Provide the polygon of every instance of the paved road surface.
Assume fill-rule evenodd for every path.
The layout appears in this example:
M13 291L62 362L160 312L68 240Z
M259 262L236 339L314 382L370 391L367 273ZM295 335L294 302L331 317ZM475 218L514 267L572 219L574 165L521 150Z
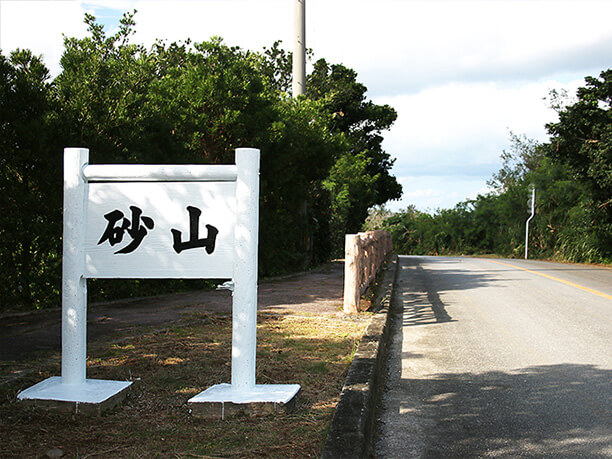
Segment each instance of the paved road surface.
M612 269L529 261L431 257L401 257L395 301L396 308L391 355L377 432L376 453L380 458L442 457L612 457Z

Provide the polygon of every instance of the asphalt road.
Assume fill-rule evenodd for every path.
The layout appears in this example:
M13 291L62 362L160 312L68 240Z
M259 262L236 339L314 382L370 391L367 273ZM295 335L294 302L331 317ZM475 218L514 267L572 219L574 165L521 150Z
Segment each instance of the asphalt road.
M612 457L612 269L531 261L401 256L394 302L394 324L387 378L377 425L376 456L383 458L438 457Z

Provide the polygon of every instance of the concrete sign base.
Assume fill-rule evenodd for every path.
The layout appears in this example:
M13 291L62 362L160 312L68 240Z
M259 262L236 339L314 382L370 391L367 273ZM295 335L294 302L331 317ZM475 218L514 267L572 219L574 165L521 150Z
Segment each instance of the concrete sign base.
M132 382L128 381L120 381L87 379L81 384L62 384L62 377L56 376L47 379L19 393L17 398L22 401L40 407L80 413L98 414L112 408L124 399Z
M280 412L291 412L295 407L297 397L301 386L296 384L280 385L257 385L248 389L244 388L236 389L230 384L219 384L213 386L190 399L188 403L193 415L198 417L224 419L237 414L255 415L260 414L274 414Z

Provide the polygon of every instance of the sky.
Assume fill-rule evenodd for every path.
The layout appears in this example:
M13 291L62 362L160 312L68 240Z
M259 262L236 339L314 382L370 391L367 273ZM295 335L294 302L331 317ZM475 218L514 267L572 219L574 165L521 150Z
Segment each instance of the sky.
M584 83L585 75L597 76L612 65L612 0L306 0L306 45L313 50L315 59L322 58L357 70L358 80L368 88L367 96L376 103L392 105L398 113L397 122L384 135L384 149L396 160L392 172L403 186L403 198L386 204L393 212L411 205L426 211L453 207L456 203L488 192L486 181L501 167L500 154L510 148L509 131L541 141L547 141L545 124L558 119L546 100L551 89L565 89L571 94ZM137 9L134 42L150 45L157 39L202 41L220 35L227 44L258 51L280 39L287 50L293 49L293 0L0 0L0 47L5 55L15 48L28 48L41 55L54 76L60 72L59 60L63 51L63 36L84 37L87 32L82 20L85 12L93 13L111 34L123 12Z

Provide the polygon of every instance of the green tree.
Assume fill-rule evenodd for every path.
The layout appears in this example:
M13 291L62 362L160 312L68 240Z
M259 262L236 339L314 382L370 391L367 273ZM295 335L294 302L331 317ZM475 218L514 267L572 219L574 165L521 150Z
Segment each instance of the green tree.
M93 16L86 14L85 19L90 36L82 39L70 38L65 39L65 51L61 59L62 71L56 80L59 101L64 129L63 136L68 144L87 146L91 151L92 162L105 163L130 162L157 162L163 154L150 137L160 140L153 128L157 121L147 116L146 104L151 83L155 77L155 62L151 55L143 46L131 44L129 40L133 32L133 14L126 14L121 20L119 30L113 36L106 36L102 25L97 23Z
M260 236L260 273L266 275L298 270L327 260L344 245L339 236L348 230L357 231L366 217L368 208L400 195L400 187L389 173L392 161L382 149L380 132L389 127L397 115L389 106L377 106L365 98L365 87L356 81L356 73L341 66L331 67L320 61L313 81L330 87L329 93L313 89L312 95L295 100L288 96L291 56L276 45L260 54L225 45L219 37L200 43L157 43L149 49L131 42L134 25L134 12L124 15L116 33L107 35L91 14L84 17L90 33L84 38L66 38L61 73L52 83L40 59L27 52L14 53L9 60L0 55L1 126L3 218L0 260L6 281L1 288L2 304L57 305L60 271L62 151L65 146L89 147L91 163L231 163L237 147L250 146L261 149ZM95 280L88 284L92 299L145 294L182 286L172 282L123 281L113 282Z
M371 208L370 209L368 215L364 223L363 228L364 231L368 231L381 230L386 220L394 214L384 206L376 206Z
M370 208L401 197L401 187L395 178L390 173L394 161L382 147L382 132L389 129L397 117L395 110L387 105L377 105L366 98L367 87L357 81L357 75L355 71L340 65L329 65L323 58L314 63L314 70L307 78L307 97L321 102L324 109L330 116L330 131L343 136L345 140L345 148L335 154L335 163L325 183L326 189L331 193L330 197L333 211L333 237L336 247L341 251L343 234L358 232L366 219Z
M340 139L336 144L336 150L332 153L333 165L319 195L327 193L331 208L331 233L336 255L343 249L343 234L358 232L367 217L370 208L401 196L401 187L390 171L394 163L390 156L382 147L382 132L390 128L398 115L389 105L376 105L366 97L367 88L357 81L357 72L341 65L330 65L323 58L314 63L313 72L307 78L306 95L299 99L301 104L308 100L319 102L318 107L327 118L329 132ZM277 41L272 48L266 49L261 58L261 65L271 87L287 98L290 90L292 56L281 49Z
M367 217L367 210L374 205L382 205L388 201L401 198L402 189L395 177L389 174L394 161L382 146L382 132L389 129L398 117L396 111L388 105L377 105L366 98L367 87L357 81L357 72L340 65L329 65L325 60L321 59L314 64L314 69L307 82L307 95L313 99L322 101L325 108L332 117L331 130L346 135L348 143L348 155L363 154L367 160L366 173L373 186L371 197L358 200L360 204L353 209L359 216L360 223ZM350 231L358 229L349 224Z
M58 204L61 200L62 181L61 170L61 149L58 145L56 107L48 71L39 57L26 50L16 50L8 59L0 53L0 271L3 280L0 284L0 293L3 305L19 304L28 307L42 307L56 303L59 292L59 233L61 226L61 214Z
M595 243L592 249L603 259L612 257L612 79L612 69L601 72L599 78L586 77L586 86L578 89L576 102L559 110L559 121L547 125L551 140L547 153L553 160L568 166L576 179L586 186L589 197L581 202L594 231L593 239Z
M93 160L97 162L228 163L232 162L235 148L253 145L262 150L260 267L263 275L304 268L327 258L330 252L329 229L315 213L327 211L316 200L325 201L327 197L321 184L333 163L334 154L341 146L340 139L330 131L328 117L321 104L314 101L296 102L285 96L269 73L262 55L225 45L219 37L200 43L156 43L150 51L129 42L133 23L132 15L126 15L116 35L108 37L91 16L86 17L91 36L84 39L69 39L63 60L64 70L58 79L62 103L68 106L67 125L81 127L70 132L76 142L90 146Z

